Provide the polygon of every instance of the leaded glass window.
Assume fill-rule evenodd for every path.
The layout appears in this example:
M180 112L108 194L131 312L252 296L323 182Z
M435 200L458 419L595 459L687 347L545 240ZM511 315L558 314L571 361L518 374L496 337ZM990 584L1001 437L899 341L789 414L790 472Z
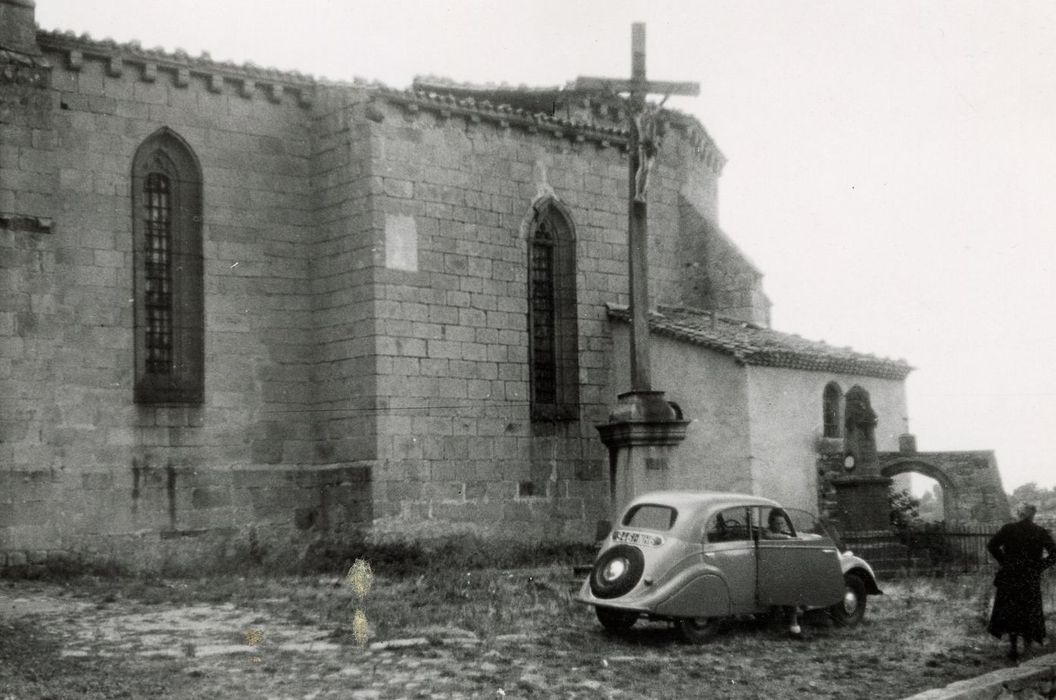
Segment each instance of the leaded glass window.
M543 221L537 229L531 245L531 284L533 400L537 403L554 404L556 397L555 308L554 291L554 242L549 222Z
M195 156L184 140L170 130L162 129L144 141L133 158L132 201L134 252L135 353L135 402L149 404L181 404L202 403L204 396L204 293L202 251L202 194L201 171Z
M531 416L536 422L577 419L579 395L575 244L573 228L567 215L552 201L538 204L533 212L528 242L528 281L531 400Z
M144 283L146 327L145 332L146 370L148 374L171 375L173 367L172 232L170 185L169 177L158 173L150 173L145 180L145 227L146 251L144 263Z

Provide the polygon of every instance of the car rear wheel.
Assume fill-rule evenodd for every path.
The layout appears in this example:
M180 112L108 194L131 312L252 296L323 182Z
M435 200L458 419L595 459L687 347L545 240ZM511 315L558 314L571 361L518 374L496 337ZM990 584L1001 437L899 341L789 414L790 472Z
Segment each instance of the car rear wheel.
M830 613L835 622L841 626L850 627L856 626L864 617L866 609L867 597L865 584L858 575L850 573L844 576L845 588L843 599L838 603L830 608Z
M703 644L712 640L718 633L720 618L679 618L676 622L676 626L680 634L685 641L694 644Z
M627 632L636 622L639 616L636 612L622 610L600 606L596 606L595 609L597 618L605 629L610 632L617 633Z

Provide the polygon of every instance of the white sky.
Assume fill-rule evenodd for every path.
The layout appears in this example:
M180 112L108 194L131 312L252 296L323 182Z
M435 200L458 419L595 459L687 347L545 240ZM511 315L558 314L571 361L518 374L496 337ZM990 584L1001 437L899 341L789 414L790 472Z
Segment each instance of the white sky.
M435 74L463 81L557 86L579 75L628 76L630 69L630 23L646 21L649 77L702 83L700 98L671 98L670 105L696 114L730 160L720 183L721 225L765 274L775 328L893 358L904 357L918 368L909 378L909 422L922 450L995 449L1007 491L1027 481L1056 486L1056 470L1041 438L1056 427L1056 330L1052 323L1056 284L1056 2L903 1L695 0L488 1L230 0L36 0L39 26L197 53L344 80L359 76L406 88L415 75Z

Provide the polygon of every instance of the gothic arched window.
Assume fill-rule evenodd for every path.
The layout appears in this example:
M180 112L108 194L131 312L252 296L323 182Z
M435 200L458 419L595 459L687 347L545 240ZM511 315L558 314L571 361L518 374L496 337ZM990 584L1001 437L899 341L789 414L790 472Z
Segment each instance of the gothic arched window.
M827 438L839 438L842 434L842 390L836 382L831 382L824 388L823 399L823 436Z
M576 270L574 234L570 220L551 200L535 207L529 233L529 273L528 277L531 402L532 420L569 420L578 417L578 336L576 312Z
M200 403L204 400L204 319L202 244L202 180L198 160L187 144L171 130L162 129L145 140L137 150L132 163L132 195L134 250L135 359L135 402L151 404L177 404Z

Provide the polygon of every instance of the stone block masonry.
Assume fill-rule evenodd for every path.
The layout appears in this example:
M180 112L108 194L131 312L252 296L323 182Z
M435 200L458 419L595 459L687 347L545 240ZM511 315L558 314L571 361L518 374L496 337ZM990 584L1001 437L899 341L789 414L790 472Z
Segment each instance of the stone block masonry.
M114 565L129 571L190 570L247 563L249 559L292 564L295 551L318 538L318 532L351 533L368 525L373 519L369 488L370 469L366 467L292 469L197 469L150 463L135 465L124 472L81 472L80 477L36 471L0 471L0 543L7 559L0 563L0 573L27 573L30 566L71 564Z
M595 432L620 387L610 386L612 343L604 303L626 303L626 139L611 123L589 123L360 84L328 84L308 77L34 30L32 4L0 0L0 10L22 23L0 30L0 105L0 554L4 567L38 566L54 557L93 557L145 569L240 551L269 552L360 529L406 537L471 531L489 536L588 540L607 511L607 455ZM137 275L131 165L140 144L161 130L186 144L200 169L204 307L204 398L201 403L163 405L135 402ZM540 196L561 204L574 227L578 405L559 419L542 421L531 413L528 230ZM653 178L651 267L657 300L680 302L684 275L678 240L680 201L691 196L702 212L712 212L721 158L701 128L677 124L669 147L681 151Z

